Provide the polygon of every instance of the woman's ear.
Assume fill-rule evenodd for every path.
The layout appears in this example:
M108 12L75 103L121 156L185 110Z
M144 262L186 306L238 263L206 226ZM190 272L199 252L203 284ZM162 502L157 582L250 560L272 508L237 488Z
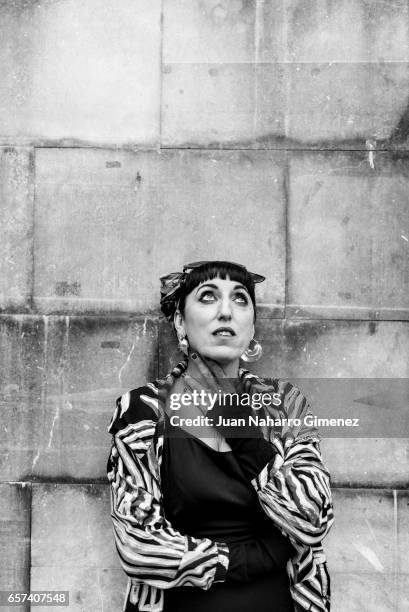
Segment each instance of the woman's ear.
M174 318L174 323L175 329L178 335L183 336L185 336L184 324L184 320L182 315L178 309L175 311Z

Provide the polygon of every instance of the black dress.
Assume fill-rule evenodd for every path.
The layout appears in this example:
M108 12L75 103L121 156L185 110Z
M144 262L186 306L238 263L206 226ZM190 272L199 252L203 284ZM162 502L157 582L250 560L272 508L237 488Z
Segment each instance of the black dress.
M222 452L214 450L203 441L178 427L172 426L166 414L166 429L169 433L174 428L183 433L183 437L170 437L165 434L161 471L161 479L165 517L183 534L224 542L228 545L230 560L225 582L215 583L207 590L196 587L184 586L164 590L164 612L250 612L293 612L294 608L290 592L286 564L295 551L288 539L280 532L262 510L255 490L249 480L248 470L252 463L252 457L246 457L241 467L239 457L232 451ZM264 466L252 465L255 475ZM247 474L242 468L245 463Z

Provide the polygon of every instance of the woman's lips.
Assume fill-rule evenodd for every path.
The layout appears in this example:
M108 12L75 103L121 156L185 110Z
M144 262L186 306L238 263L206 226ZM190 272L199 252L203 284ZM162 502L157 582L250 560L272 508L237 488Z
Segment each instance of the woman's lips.
M229 327L225 326L227 327L220 327L213 332L213 335L228 336L232 337L232 336L236 335L233 329Z
M226 340L227 339L232 339L234 336L235 335L228 332L215 332L217 333L213 333L212 335L220 339Z

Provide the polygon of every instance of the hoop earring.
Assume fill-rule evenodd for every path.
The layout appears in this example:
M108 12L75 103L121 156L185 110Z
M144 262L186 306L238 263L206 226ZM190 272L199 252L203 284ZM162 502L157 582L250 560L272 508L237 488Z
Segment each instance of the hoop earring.
M178 334L178 346L181 352L183 352L187 357L188 355L188 353L189 343L187 339L187 336L182 336Z
M241 359L246 362L254 362L260 359L263 353L263 350L261 345L254 337L251 341L249 346L244 352L241 356ZM253 346L251 348L252 342Z

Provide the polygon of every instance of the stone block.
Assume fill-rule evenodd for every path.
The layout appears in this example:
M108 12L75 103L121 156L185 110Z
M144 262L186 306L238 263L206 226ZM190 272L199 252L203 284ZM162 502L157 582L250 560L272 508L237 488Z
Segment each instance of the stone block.
M253 0L246 2L232 2L223 4L214 2L204 3L199 0L173 0L164 0L163 58L165 63L253 63L255 55L255 37L257 18L257 3ZM277 25L277 34L281 32L282 22Z
M0 432L0 467L3 480L26 480L30 479L33 456L37 442L35 434L37 419L41 419L41 404L44 399L47 382L51 385L51 381L47 374L44 353L45 338L43 320L29 315L1 315L0 320L0 369L2 373L0 388L0 406L2 417L2 426Z
M409 574L400 574L395 576L395 580L398 586L397 607L398 612L405 612L409 607Z
M81 485L54 483L34 483L33 487L32 506L31 561L32 567L69 567L86 568L90 567L109 568L117 568L118 565L110 515L109 486L95 484Z
M9 141L27 134L27 122L32 76L31 68L33 3L26 2L21 0L14 2L2 2L0 6L0 20L2 27L2 34L0 42L0 63L1 67L0 90L0 139Z
M408 161L406 155L379 153L329 153L293 154L290 164L289 211L288 215L289 241L288 315L294 317L312 317L378 319L407 319L409 315L409 285L408 262L409 236L407 231L409 216L407 204L408 174Z
M51 589L55 591L69 591L69 610L75 612L94 612L98 610L104 610L121 611L123 607L127 583L127 578L122 569L91 567L40 566L31 568L31 579L32 589L40 590L46 588L42 585L47 585L47 589ZM36 606L37 612L49 612L50 606Z
M318 0L292 0L286 3L287 41L286 49L288 61L311 63L331 62L352 64L358 62L380 63L405 62L409 61L409 50L408 39L409 29L408 6L404 0L394 0L374 3L369 0L333 0L323 3ZM265 28L266 35L263 42L263 58L267 61L273 61L277 58L274 40L268 33L268 27ZM265 26L269 25L278 12L274 5L266 6L263 18Z
M401 574L406 574L406 583L408 586L409 580L409 560L408 556L409 536L409 495L407 490L402 490L397 492L397 538L398 554L397 571ZM406 588L406 593L409 592Z
M164 35L163 50L165 62L233 62L258 62L262 63L291 62L315 63L336 62L354 63L359 62L405 62L409 60L409 19L407 3L403 0L394 0L374 4L371 0L333 0L323 3L318 0L296 0L259 3L254 0L246 2L240 1L222 4L214 2L204 3L199 0L166 0L164 4Z
M395 570L396 553L395 538L395 505L393 492L385 489L377 490L353 489L334 489L333 493L335 521L325 541L325 548L327 555L329 567L332 572L375 574L392 574Z
M332 586L333 591L331 609L335 612L343 612L346 610L353 612L360 612L364 609L369 612L395 612L398 595L401 588L399 577L389 573L385 574L373 572L335 572L331 574Z
M1 21L5 24L0 56L4 66L12 66L0 91L0 104L7 110L2 116L0 131L1 136L22 138L126 144L132 142L150 146L157 143L159 134L160 64L161 35L160 30L161 6L159 0L139 2L137 11L132 0L124 0L115 4L107 4L100 0L80 4L75 0L51 2L43 0L38 3L21 1L1 4ZM17 111L9 124L10 109L16 109L17 99Z
M149 319L43 317L25 316L1 316L0 321L0 366L4 377L0 389L0 405L3 422L0 438L1 445L0 466L4 479L36 480L41 478L84 479L106 478L106 461L110 444L110 438L107 429L115 407L115 399L129 389L134 388L157 376L157 339L156 322Z
M25 482L14 482L10 483L2 482L0 486L0 537L2 552L0 559L0 590L21 590L25 593L29 588L30 539L31 485ZM12 610L23 609L19 605Z
M263 357L249 368L260 376L290 377L310 379L329 378L409 378L409 356L408 341L409 327L407 321L312 320L299 320L273 321L260 318L256 324L257 337L264 347Z
M71 479L106 479L106 462L110 446L110 438L107 429L114 410L116 398L128 390L139 386L157 376L156 337L156 323L150 319L136 320L123 318L109 319L95 317L85 318L61 319L57 322L62 333L60 349L62 361L60 375L60 386L45 396L41 415L36 418L37 448L32 467L36 477ZM50 356L51 347L48 352L48 359L52 363Z
M69 313L77 311L104 312L116 310L131 312L148 307L154 281L159 285L155 269L146 274L153 263L153 249L156 238L153 185L158 177L158 155L134 154L122 151L75 149L43 149L37 152L36 165L36 230L35 263L36 272L35 303L41 311L64 310Z
M33 215L32 204L32 153L29 149L8 147L0 149L0 198L1 202L0 213L0 311L8 310L27 311L31 292L32 276L32 221Z
M331 476L331 483L333 487L386 487L408 487L408 458L409 438L340 438L322 438L320 444L323 460ZM321 437L323 430L319 428ZM387 462L384 457L388 457Z
M407 137L405 119L407 112L406 92L409 84L409 68L407 63L286 63L238 64L172 63L165 65L163 79L162 126L162 146L167 147L189 147L270 148L291 147L362 149L372 146L382 148L390 138L395 143L404 142Z
M152 153L75 149L43 149L37 153L36 186L35 305L42 312L129 312L143 314L159 311L159 277L175 270L180 270L183 263L212 258L238 260L269 279L258 288L258 296L266 316L281 316L283 311L285 258L284 235L284 161L282 154L269 152L172 152Z
M270 65L268 77L272 83L266 83L265 70L253 63L225 63L217 64L193 63L169 63L164 66L162 116L162 143L164 147L202 147L257 148L256 139L270 130L278 137L284 136L285 120L285 84L283 67L279 65ZM266 96L265 87L270 93L273 88L275 94Z
M69 609L84 611L99 609L119 610L123 604L127 578L120 565L114 542L112 522L110 514L109 487L102 485L64 485L50 484L33 485L31 590L45 589L69 591L70 601Z
M383 141L396 137L396 131L406 113L406 93L409 83L409 63L329 63L321 64L287 64L284 78L286 82L288 95L287 100L286 135L290 140L299 143L307 143L315 148L327 148L325 143L334 143L331 148L361 149L376 143L377 140ZM273 74L263 79L268 89L265 93L266 98L273 98L275 91L274 77L277 70L273 65ZM265 70L270 71L269 64ZM274 106L272 116L275 117Z

